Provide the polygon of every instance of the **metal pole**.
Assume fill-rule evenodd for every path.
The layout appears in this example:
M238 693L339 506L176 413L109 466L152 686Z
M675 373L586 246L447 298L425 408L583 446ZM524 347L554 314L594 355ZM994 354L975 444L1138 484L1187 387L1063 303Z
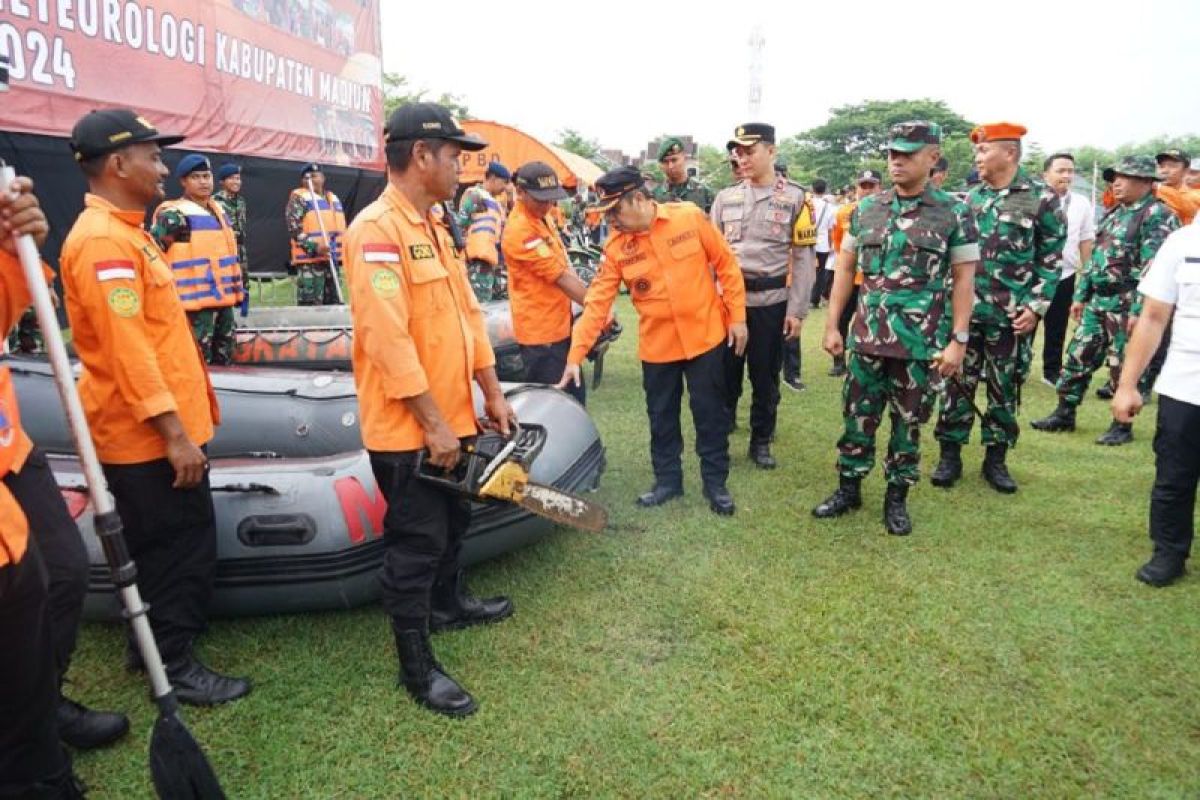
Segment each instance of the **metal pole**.
M322 236L327 246L327 255L329 267L334 284L336 295L340 305L345 303L337 269L333 254L333 245L330 240L322 218L318 199L311 176L306 175L305 178L312 200Z

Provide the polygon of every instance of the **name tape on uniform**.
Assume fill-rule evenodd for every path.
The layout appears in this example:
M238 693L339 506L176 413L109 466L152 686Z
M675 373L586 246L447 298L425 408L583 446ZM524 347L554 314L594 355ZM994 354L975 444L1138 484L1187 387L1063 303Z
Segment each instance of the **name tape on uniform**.
M415 260L424 259L431 259L435 258L435 252L433 246L427 243L411 244L408 249L411 258Z

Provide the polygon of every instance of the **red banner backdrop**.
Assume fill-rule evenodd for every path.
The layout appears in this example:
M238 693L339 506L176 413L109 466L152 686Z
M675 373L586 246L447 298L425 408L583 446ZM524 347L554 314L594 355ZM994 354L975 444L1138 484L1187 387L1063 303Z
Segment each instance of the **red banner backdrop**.
M65 137L79 117L93 108L121 105L141 110L161 131L188 135L183 147L245 155L383 169L380 135L382 120L379 0L0 0L0 52L9 59L11 91L0 100L0 129Z

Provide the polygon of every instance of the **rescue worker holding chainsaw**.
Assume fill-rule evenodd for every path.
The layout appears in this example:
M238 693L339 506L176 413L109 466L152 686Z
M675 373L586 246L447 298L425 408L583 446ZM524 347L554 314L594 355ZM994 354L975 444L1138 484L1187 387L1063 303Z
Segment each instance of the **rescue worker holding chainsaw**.
M459 564L459 550L472 515L469 498L417 476L423 461L440 470L452 470L479 431L472 394L472 380L481 387L488 424L508 436L518 422L501 389L482 313L442 215L431 210L455 194L460 170L459 153L484 149L486 142L463 131L443 106L416 102L395 110L385 128L388 184L382 195L356 217L345 238L346 268L354 338L352 361L360 407L362 435L378 485L388 501L383 530L387 547L381 571L382 605L391 619L399 660L401 682L417 703L442 714L461 718L477 710L475 699L433 658L429 632L500 621L514 612L508 598L477 599L466 592Z

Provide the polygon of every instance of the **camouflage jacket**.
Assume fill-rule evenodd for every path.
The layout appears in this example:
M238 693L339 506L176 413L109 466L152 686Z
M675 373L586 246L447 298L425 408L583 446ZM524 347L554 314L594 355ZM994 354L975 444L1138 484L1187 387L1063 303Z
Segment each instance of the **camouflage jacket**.
M191 235L191 230L185 215L177 208L160 208L155 212L149 233L165 254L175 242L185 243L190 241Z
M851 217L849 232L843 241L843 250L852 249L863 278L851 335L851 349L864 354L912 360L930 360L948 338L951 320L948 310L947 294L952 282L952 264L978 260L978 230L969 206L929 184L919 197L900 198L893 189L861 200Z
M1100 310L1141 314L1141 298L1136 289L1141 276L1168 235L1179 227L1175 214L1152 194L1130 205L1120 204L1107 213L1098 225L1093 253L1090 260L1077 276L1074 297L1075 302L1091 303Z
M248 262L246 246L247 208L245 197L241 194L232 195L221 190L214 193L213 198L225 211L229 220L237 241L239 261L244 273L248 270Z
M968 192L967 201L978 225L981 256L975 275L975 303L971 320L976 323L1010 326L1010 316L1026 308L1043 317L1054 297L1059 277L1059 264L1066 237L1066 221L1057 196L1019 169L1009 186L998 190L983 182Z
M659 202L669 202L686 201L694 203L706 213L710 211L714 197L713 192L693 177L689 177L685 184L671 184L665 181L653 191L653 199Z

